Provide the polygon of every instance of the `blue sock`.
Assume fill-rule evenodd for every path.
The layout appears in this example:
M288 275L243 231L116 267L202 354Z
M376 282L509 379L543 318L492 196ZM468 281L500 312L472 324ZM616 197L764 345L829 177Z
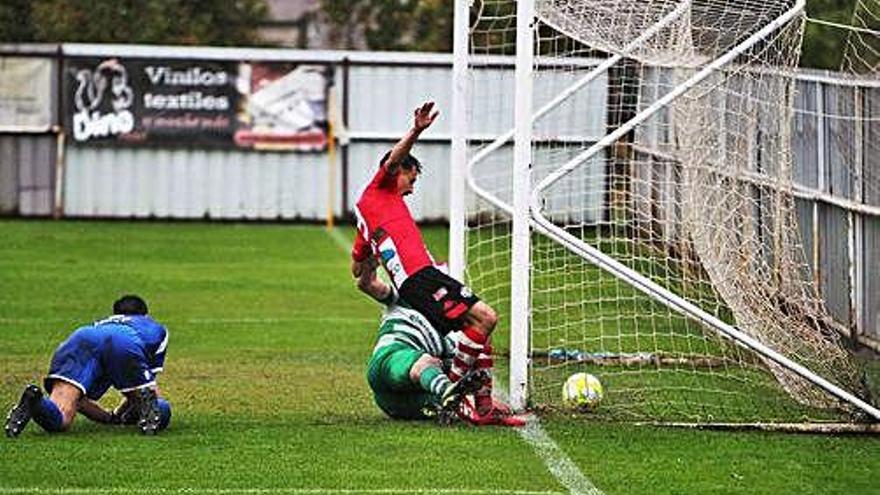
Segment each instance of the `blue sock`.
M34 421L45 430L48 432L58 432L62 431L63 419L63 415L56 405L49 399L44 396L31 412Z
M158 403L161 414L160 415L160 422L158 430L159 431L163 430L168 427L171 419L171 407L169 402L164 399L158 399Z

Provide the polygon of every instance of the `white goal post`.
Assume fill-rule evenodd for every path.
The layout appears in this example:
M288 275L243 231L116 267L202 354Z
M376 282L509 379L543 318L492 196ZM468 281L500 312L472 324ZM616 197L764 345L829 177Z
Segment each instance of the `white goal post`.
M880 418L862 386L860 371L838 339L824 324L827 314L806 279L792 222L789 137L792 62L797 60L805 0L775 1L758 8L753 2L709 0L457 0L454 40L450 268L500 311L509 328L510 396L516 410L531 404L554 406L562 380L570 373L585 370L600 376L609 392L600 414L612 419L712 422L787 421L793 417L820 420ZM498 68L515 58L514 78Z

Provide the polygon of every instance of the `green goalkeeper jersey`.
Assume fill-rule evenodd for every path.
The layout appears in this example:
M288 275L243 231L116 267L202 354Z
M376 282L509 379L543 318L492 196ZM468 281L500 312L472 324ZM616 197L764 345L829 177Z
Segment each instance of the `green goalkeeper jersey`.
M388 307L382 320L379 332L378 340L374 349L373 353L391 344L399 343L441 359L451 358L454 353L455 343L453 339L448 336L444 337L437 331L423 315L416 311L401 305L393 305Z
M446 377L443 371L429 385L429 389L424 389L420 382L412 382L411 369L419 359L426 354L441 359L443 369L448 369L454 354L455 344L453 338L443 336L419 313L403 305L393 305L388 307L379 327L378 339L368 364L367 379L374 396L375 401L381 410L391 417L402 419L423 419L427 417L425 412L435 407L439 390L434 390L435 386L439 388Z

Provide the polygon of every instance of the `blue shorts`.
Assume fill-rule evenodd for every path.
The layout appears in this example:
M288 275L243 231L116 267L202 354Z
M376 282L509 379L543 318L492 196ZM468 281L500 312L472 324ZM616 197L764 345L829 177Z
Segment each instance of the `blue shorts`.
M111 386L125 392L154 385L156 381L154 373L151 371L141 343L125 329L121 329L115 325L105 325L98 327L84 327L79 329L60 345L53 356L48 375L44 381L45 388L50 393L55 381L59 380L72 384L93 401L100 399Z

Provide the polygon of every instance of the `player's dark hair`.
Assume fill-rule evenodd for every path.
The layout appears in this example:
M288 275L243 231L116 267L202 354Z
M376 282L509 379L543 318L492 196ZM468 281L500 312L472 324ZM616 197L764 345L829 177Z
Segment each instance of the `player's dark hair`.
M144 315L148 314L148 308L146 303L143 299L136 295L124 295L113 303L113 314L122 315Z
M401 169L410 170L414 169L421 174L422 167L420 161L410 154L407 154L403 159L400 164ZM382 158L380 162L380 166L384 165L386 161L390 158L391 152L389 149Z

